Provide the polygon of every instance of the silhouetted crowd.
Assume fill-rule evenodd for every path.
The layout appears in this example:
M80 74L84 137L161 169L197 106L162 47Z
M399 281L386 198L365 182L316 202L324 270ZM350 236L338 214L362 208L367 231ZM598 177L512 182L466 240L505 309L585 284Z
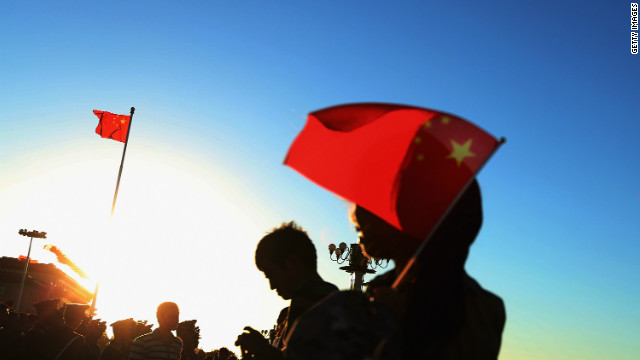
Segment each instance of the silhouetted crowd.
M51 299L33 305L37 313L14 312L11 302L0 302L0 359L5 360L57 359L64 360L127 360L142 355L142 358L147 358L145 353L131 355L132 347L135 352L139 348L134 346L134 340L154 332L153 325L143 321L136 321L131 318L118 321L110 324L114 335L109 339L106 334L106 322L86 315L89 306L84 304L61 304L60 299ZM237 355L225 347L207 352L199 348L200 330L195 320L179 322L175 327L179 346L176 359L193 360L238 360ZM172 303L163 303L158 314L159 318L163 316L163 307L178 308Z
M323 280L317 271L317 258L315 248L305 231L293 222L283 224L259 240L255 254L256 265L281 297L291 301L284 320L278 327L275 341L271 344L257 331L249 327L237 338L236 345L240 347L243 358L262 360L305 359L498 359L506 316L504 305L499 297L481 287L478 282L468 275L464 267L470 248L480 229L482 222L482 202L478 184L474 179L461 194L423 248L418 252L424 241L408 235L359 205L355 204L350 215L365 255L372 258L393 260L397 268L378 276L368 283L366 291L338 291L335 286Z
M268 233L258 242L255 254L255 264L282 298L291 302L279 314L276 327L267 339L263 333L247 326L238 336L235 345L239 346L242 359L268 360L397 359L497 359L506 317L504 305L499 297L481 287L464 269L470 247L479 232L482 222L482 205L479 187L475 179L460 196L417 257L416 252L423 241L404 233L359 205L354 205L351 217L363 251L368 257L394 260L396 268L376 277L369 283L365 292L355 290L341 291L334 285L324 280L318 273L316 248L306 232L294 222L284 223ZM158 328L154 329L144 322L127 319L110 324L114 335L112 339L105 339L105 322L85 317L89 305L69 304L59 307L58 300L50 300L35 304L36 314L15 313L4 303L0 312L0 347L3 360L218 360L236 359L236 355L224 347L208 353L198 349L200 334L195 320L179 322L179 307L170 301L160 304L157 309ZM404 277L405 281L396 283L406 265L412 264Z

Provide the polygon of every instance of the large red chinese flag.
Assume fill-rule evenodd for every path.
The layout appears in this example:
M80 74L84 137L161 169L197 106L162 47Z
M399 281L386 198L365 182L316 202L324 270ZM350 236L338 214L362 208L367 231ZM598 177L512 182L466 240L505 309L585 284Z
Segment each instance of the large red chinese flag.
M466 185L498 146L498 140L480 128L461 118L433 110L404 105L373 103L361 103L335 106L310 113L306 125L291 145L284 163L314 182L340 196L369 210L404 232L419 238L425 238Z
M95 130L97 134L104 138L109 138L117 141L124 142L126 141L127 133L129 129L130 115L119 115L104 111L97 110L93 110L94 113L100 120Z

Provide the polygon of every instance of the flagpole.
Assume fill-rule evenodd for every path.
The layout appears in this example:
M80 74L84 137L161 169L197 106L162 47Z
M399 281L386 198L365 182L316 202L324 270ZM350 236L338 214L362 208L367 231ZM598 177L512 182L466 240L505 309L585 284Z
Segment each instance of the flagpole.
M25 282L27 274L29 264L30 260L30 253L32 245L33 237L31 235L30 240L29 248L24 271L18 295L16 307L16 311L20 312L21 301Z
M99 281L97 281L95 289L93 296L92 302L89 313L90 316L94 316L95 307L96 303L99 285Z
M111 218L113 217L116 201L118 193L121 176L128 142L130 131L132 121L135 109L134 107L131 107L130 113L129 126L128 124L127 135L125 141L119 172L113 202L111 212Z
M506 142L506 138L502 137L498 142L498 145L487 158L475 174L471 177L452 202L429 233L421 243L405 266L400 274L396 279L392 286L392 289L398 291L400 287L408 280L408 274L415 265L419 256L426 246L435 232L453 208L462 195L473 181L479 172L500 147L500 146Z

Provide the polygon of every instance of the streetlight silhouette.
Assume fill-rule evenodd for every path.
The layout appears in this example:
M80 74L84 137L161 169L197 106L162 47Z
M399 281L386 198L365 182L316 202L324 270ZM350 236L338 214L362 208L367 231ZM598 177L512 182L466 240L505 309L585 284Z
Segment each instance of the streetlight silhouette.
M39 238L46 239L46 232L39 232L35 230L29 231L25 229L20 229L18 233L21 235L30 237L30 241L29 246L24 273L21 283L16 306L16 311L20 311L21 300L25 282L29 264L30 260L30 254L33 238Z
M364 274L372 274L376 273L375 268L379 267L383 269L388 266L388 260L377 259L373 259L365 257L359 244L351 244L349 248L347 248L347 244L341 241L337 248L335 244L330 244L328 248L331 260L341 264L348 260L350 265L341 267L339 268L351 274L350 290L360 290L361 292L364 281Z

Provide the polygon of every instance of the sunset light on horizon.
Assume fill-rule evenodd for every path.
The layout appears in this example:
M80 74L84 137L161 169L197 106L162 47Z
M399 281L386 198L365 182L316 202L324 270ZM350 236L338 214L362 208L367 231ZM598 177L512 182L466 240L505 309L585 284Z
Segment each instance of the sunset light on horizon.
M200 318L202 334L222 341L219 346L231 346L237 334L221 332L215 327L206 327L207 321L194 310L204 307L225 308L246 307L242 314L219 311L213 312L225 323L234 324L241 330L255 316L262 322L261 326L268 330L276 322L272 314L286 305L276 297L262 304L251 304L250 300L269 288L260 272L254 267L253 254L258 239L278 222L259 210L259 201L249 202L223 173L174 156L171 151L130 146L122 186L113 220L108 219L115 183L115 171L103 171L110 166L106 158L100 161L101 152L62 152L50 154L44 160L61 164L50 172L16 182L12 188L2 194L2 203L15 204L10 214L3 214L3 221L48 232L46 240L35 239L31 257L42 262L52 262L93 293L96 281L100 282L97 303L98 317L110 322L129 317L155 323L155 306L164 301L175 301L180 305L183 319ZM81 278L42 247L46 243L55 243L91 277L87 280ZM27 244L4 227L4 238L15 238L10 247L26 256ZM172 284L178 282L195 293L220 294L212 305L206 297L198 298L186 291L176 291ZM115 144L98 141L96 146L112 148L116 159L121 146ZM241 299L221 294L241 290L246 297ZM202 278L215 279L216 284L211 290ZM274 308L269 316L260 316L265 306ZM71 165L62 163L71 159L80 168L73 170ZM28 193L33 188L42 189L37 193ZM32 204L53 204L41 208ZM243 194L249 194L250 189L243 189ZM145 279L142 285L135 278Z

